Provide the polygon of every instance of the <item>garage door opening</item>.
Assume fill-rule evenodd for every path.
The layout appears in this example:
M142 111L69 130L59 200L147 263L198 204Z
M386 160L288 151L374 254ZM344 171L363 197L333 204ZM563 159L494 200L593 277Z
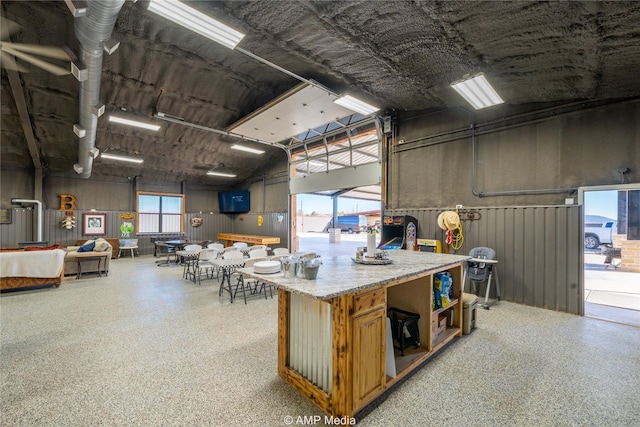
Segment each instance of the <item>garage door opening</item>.
M366 246L368 232L376 233L380 226L381 210L381 201L340 196L334 196L318 194L299 194L296 196L297 210L296 232L300 252L317 252L332 256L354 256L357 247ZM337 242L331 234L333 227L333 221L334 199L336 203L336 214L340 230Z
M636 261L630 254L636 251L633 246L637 243L640 249L640 241L635 237L640 195L640 186L621 185L598 188L584 189L583 197L584 221L584 315L614 322L640 326L640 270L636 262L640 263L640 259Z
M290 211L299 213L292 217L292 250L303 250L309 242L300 239L312 237L303 233L313 232L325 234L324 236L314 235L316 239L334 237L334 245L337 235L333 233L326 234L330 228L335 232L343 228L347 235L358 236L365 235L371 221L371 226L375 226L375 222L380 220L381 203L382 151L382 135L379 118L350 116L333 122L329 125L298 136L288 147L290 155L289 170ZM339 220L352 221L350 225L342 227ZM327 227L328 221L333 221L334 226ZM367 213L370 220L362 219L361 215L367 217ZM355 242L355 246L361 246L361 242Z

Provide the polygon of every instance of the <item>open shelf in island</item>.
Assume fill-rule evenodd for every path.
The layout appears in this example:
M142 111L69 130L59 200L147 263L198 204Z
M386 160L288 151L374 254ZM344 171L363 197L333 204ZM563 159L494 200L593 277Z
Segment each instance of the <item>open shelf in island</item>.
M283 274L267 275L255 274L249 269L239 269L238 273L278 286L278 372L281 377L329 415L338 417L353 416L454 339L462 335L462 302L461 298L462 264L469 257L398 250L390 253L394 263L390 266L374 266L355 264L349 259L343 260L339 257L323 259L323 274L313 281L296 278L284 278ZM398 350L394 355L396 378L386 376L387 346L387 317L390 307L418 314L419 347L405 346L403 357ZM456 297L446 309L432 310L433 298L433 274L447 270L453 278L453 293ZM436 339L432 340L433 314L448 313L448 326Z

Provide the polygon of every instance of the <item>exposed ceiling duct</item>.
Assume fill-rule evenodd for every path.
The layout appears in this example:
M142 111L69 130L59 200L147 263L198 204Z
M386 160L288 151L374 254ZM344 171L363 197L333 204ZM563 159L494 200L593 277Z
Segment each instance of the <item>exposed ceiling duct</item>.
M75 33L81 45L81 54L80 59L87 72L86 79L80 78L81 82L79 98L79 138L78 163L74 165L74 169L82 178L90 178L92 169L93 160L98 153L95 143L98 117L104 109L99 102L103 54L105 47L105 42L109 41L119 13L125 0L88 1L86 14L75 19Z

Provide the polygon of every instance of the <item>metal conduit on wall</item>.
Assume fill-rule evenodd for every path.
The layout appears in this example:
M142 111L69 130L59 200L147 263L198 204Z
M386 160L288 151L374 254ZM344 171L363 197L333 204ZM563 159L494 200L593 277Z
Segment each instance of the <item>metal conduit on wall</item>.
M621 105L640 102L640 98L635 98L630 100L607 102L606 103L600 102L593 105L589 105L584 102L578 102L520 114L475 124L476 131L476 135L481 135L493 133L514 128L542 122L554 119L564 115L578 114L585 113L604 106L617 105ZM468 133L472 126L466 126L464 127L442 132L406 141L400 146L396 148L396 151L402 151L420 148L426 146L459 140L469 136ZM418 144L419 142L439 138L447 137L451 137L430 143ZM426 116L440 114L447 110L443 110L423 115ZM402 121L408 121L423 117L423 116L410 117ZM533 118L543 113L548 113L548 116L543 117ZM501 124L507 122L519 120L515 123L507 124ZM476 129L488 128L488 129L479 131ZM460 133L464 135L453 136ZM465 108L461 110L468 112Z
M473 117L472 123L468 127L455 129L414 139L396 147L392 152L396 153L471 138L472 148L472 163L473 167L472 182L472 193L477 197L516 196L522 195L569 194L577 192L577 187L530 189L495 191L483 191L478 189L477 182L477 155L478 149L477 136L490 134L515 128L539 123L555 119L560 116L581 114L606 105L619 105L630 104L639 102L638 97L630 100L590 104L582 102L567 104L536 111L494 120L478 124L475 123L475 114L470 112ZM539 117L543 113L548 115Z

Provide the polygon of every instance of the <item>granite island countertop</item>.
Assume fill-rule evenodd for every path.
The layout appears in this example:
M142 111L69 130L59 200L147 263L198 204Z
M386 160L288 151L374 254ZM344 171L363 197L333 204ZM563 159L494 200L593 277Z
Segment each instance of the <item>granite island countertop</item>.
M243 268L236 271L247 277L256 279L281 289L300 294L317 299L325 300L371 287L382 285L389 282L418 275L427 275L462 262L471 258L465 255L455 255L399 250L388 251L392 264L382 265L369 265L357 264L348 256L322 257L322 262L316 280L309 280L302 278L285 278L282 272L271 274L257 274L253 272L253 268Z

